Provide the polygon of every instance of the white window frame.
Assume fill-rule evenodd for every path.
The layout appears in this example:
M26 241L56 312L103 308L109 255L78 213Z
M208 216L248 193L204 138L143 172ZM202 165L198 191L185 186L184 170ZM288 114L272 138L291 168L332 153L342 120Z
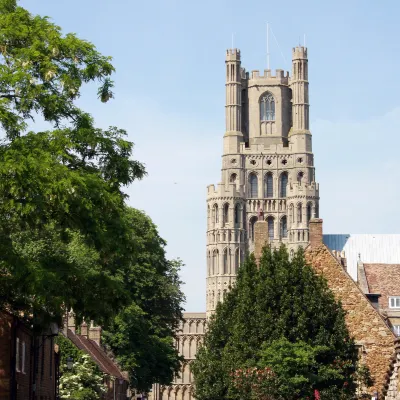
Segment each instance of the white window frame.
M400 309L400 296L390 296L389 299L389 308L392 309Z
M21 371L24 375L26 373L25 366L26 347L25 341L22 341L22 360Z
M393 332L397 335L395 336L400 336L400 325L393 325Z
M17 372L20 372L20 340L17 336L16 341L16 360L15 367Z

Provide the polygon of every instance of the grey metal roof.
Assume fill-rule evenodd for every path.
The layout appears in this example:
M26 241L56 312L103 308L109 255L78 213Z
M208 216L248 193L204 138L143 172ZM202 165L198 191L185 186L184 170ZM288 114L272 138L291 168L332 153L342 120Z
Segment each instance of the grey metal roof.
M360 256L361 262L366 263L400 264L400 234L327 234L322 236L325 244L330 250L344 251L347 262L347 270L355 281L357 278L357 262Z

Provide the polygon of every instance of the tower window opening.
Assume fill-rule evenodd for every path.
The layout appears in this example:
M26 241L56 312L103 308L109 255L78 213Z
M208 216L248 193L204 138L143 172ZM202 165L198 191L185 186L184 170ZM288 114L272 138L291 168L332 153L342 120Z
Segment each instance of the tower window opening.
M229 204L226 203L224 206L223 216L223 220L224 226L229 222Z
M235 260L234 273L237 274L239 266L240 261L239 258L239 248L237 248L235 252Z
M286 238L287 236L287 217L285 216L284 215L281 219L280 224L280 234L281 238Z
M236 204L235 209L234 216L235 220L235 224L239 224L240 222L240 208L239 204Z
M312 206L310 202L307 206L307 223L309 223L311 219L312 215Z
M304 177L304 172L300 171L297 176L297 180L299 184L300 185L301 185Z
M287 172L283 172L280 177L280 196L281 198L285 198L287 195L288 174Z
M274 98L271 93L267 93L261 98L260 103L260 117L261 121L275 121L275 102Z
M271 216L270 215L267 219L268 231L268 236L270 240L273 240L274 238L274 218Z
M217 224L219 221L219 216L218 205L216 204L214 204L213 209L213 216L212 214L214 224Z
M298 223L302 223L302 205L300 204L298 204L297 209L297 221Z
M257 217L252 217L250 220L249 226L250 230L249 228L250 234L250 238L253 242L254 240L254 230L255 224L257 221Z
M272 198L273 196L273 178L272 173L267 173L264 179L264 197L268 198Z
M237 175L238 174L233 173L230 177L230 183L236 183Z
M225 249L223 255L223 274L227 274L228 272L228 253L227 249Z
M257 198L258 196L258 179L256 175L254 174L250 174L249 179L250 190L249 197L252 198Z

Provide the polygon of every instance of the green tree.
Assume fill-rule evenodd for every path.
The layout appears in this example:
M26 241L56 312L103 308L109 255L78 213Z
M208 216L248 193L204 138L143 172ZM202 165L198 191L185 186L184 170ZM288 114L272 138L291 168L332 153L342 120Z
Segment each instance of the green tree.
M13 311L34 317L35 326L43 326L51 319L60 321L65 310L73 308L79 318L85 317L104 323L113 316L121 305L129 303L129 294L124 281L125 269L130 263L134 249L130 226L126 222L127 209L122 188L145 175L144 165L132 159L133 144L126 140L126 131L114 127L104 130L95 128L93 119L76 106L82 84L92 81L100 81L99 96L103 102L112 97L110 75L114 70L109 57L102 56L92 44L71 34L63 35L60 28L46 17L34 16L17 4L16 0L0 0L0 124L6 137L0 146L0 307L5 305ZM54 126L54 131L24 133L28 121L32 121L38 114Z
M130 267L125 276L125 281L130 293L130 305L122 310L115 319L113 324L103 333L105 342L117 356L119 362L123 369L130 372L130 381L137 389L145 391L149 389L152 383L169 384L180 367L181 359L173 345L173 340L178 324L182 317L182 305L184 298L180 288L179 270L183 263L179 260L167 260L165 252L165 241L160 237L154 224L144 213L134 209L130 209L128 215L129 223L132 229L132 235L135 239L134 245L135 251Z
M196 397L201 400L234 399L246 398L238 389L235 372L253 368L263 370L268 367L278 379L267 380L277 392L276 398L299 399L312 395L314 389L323 390L328 389L338 397L352 398L356 387L357 350L345 324L345 314L340 304L336 301L325 280L314 273L311 267L305 264L304 256L301 250L290 260L286 249L283 245L278 251L265 248L258 268L253 255L249 256L239 270L236 285L218 306L210 322L204 345L200 350L192 368L195 377Z

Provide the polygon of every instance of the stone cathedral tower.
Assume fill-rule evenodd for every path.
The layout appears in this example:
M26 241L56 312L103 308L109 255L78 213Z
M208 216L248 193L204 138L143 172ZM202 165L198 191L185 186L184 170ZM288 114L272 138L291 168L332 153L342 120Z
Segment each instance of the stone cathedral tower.
M254 224L260 218L267 220L269 241L274 247L284 242L292 254L299 246L305 247L309 240L309 221L313 215L318 218L319 189L316 183L309 118L308 61L306 47L295 47L292 53L292 76L279 69L273 76L270 70L265 70L263 76L257 71L247 72L241 66L241 55L238 49L229 49L226 54L226 130L223 139L222 174L220 184L207 186L207 315L213 312L217 304L235 281L237 270L246 253L254 250Z

